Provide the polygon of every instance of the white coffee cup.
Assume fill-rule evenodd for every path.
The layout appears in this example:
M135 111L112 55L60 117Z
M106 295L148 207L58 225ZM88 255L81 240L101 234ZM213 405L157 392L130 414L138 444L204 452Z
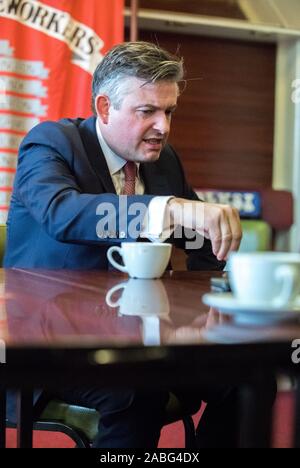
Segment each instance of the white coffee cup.
M172 244L165 243L137 242L133 242L131 243L122 243L121 247L115 246L110 247L107 252L107 256L109 261L116 269L129 274L132 278L149 279L159 278L164 272L170 259L171 254ZM114 252L119 253L123 259L125 266L120 265L113 257Z
M167 293L162 281L146 280L138 280L130 279L129 281L118 284L109 290L106 295L106 302L108 306L114 308L119 307L119 315L151 316L156 316L160 317L169 315L170 306ZM117 300L112 297L121 291L121 295Z
M228 263L228 271L231 288L235 297L242 303L255 306L264 305L281 308L288 305L291 305L300 293L300 254L289 253L271 252L239 253L237 252L230 255Z

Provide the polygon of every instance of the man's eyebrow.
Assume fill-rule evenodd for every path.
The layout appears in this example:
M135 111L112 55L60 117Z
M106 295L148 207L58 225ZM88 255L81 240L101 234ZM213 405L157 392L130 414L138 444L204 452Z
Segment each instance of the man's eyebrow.
M157 106L150 104L142 104L138 106L137 105L136 109L144 108L148 108L154 110L160 110L162 109L158 106ZM166 108L166 110L173 111L175 111L177 108L178 107L176 103L175 105L172 105Z

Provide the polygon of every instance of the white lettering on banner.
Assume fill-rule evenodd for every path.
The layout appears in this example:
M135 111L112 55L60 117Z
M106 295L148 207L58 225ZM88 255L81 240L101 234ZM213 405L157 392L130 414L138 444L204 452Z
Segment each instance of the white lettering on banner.
M11 192L9 191L0 191L0 206L7 206L9 205L11 196Z
M2 187L12 187L13 185L14 178L15 174L15 172L11 173L5 172L1 172L0 170L0 191Z
M38 124L40 121L38 118L24 117L15 116L3 113L4 114L0 114L0 128L6 130L11 130L26 133L34 126Z
M7 218L7 209L1 209L0 207L0 224L6 224Z
M0 40L0 55L11 56L13 55L13 51L14 49L10 47L9 42L8 40Z
M27 76L37 77L41 79L47 79L49 75L49 70L44 67L42 61L20 60L20 59L4 57L0 57L0 68L1 72L13 73L22 75Z
M27 98L23 98L10 95L5 95L3 99L0 103L0 110L8 110L25 113L26 114L32 114L38 116L46 116L48 106L42 105L39 99Z
M72 62L79 66L86 71L92 74L96 66L101 60L103 56L100 52L104 44L103 40L90 28L84 24L76 20L68 13L44 4L37 0L1 0L0 7L1 16L15 20L25 25L66 43L74 55Z
M0 167L7 168L14 168L15 170L17 163L17 155L15 154L4 152L0 152Z
M1 148L6 149L10 148L13 149L18 150L20 144L23 138L22 136L15 135L8 133L7 134L3 133L1 134L0 132L0 150Z
M44 65L42 61L22 60L18 59L13 56L14 49L10 45L8 40L0 40L0 111L0 165L3 169L0 174L0 193L1 199L0 208L0 223L5 223L7 215L7 208L9 204L11 193L8 189L12 189L15 170L12 172L7 169L15 169L17 161L17 155L13 151L17 152L20 144L24 136L31 128L39 123L42 117L46 116L47 106L42 104L42 99L48 98L48 89L41 80L49 79L49 71ZM9 4L12 10L17 7L17 2L15 1ZM2 2L2 6L8 7L8 2ZM22 113L28 115L15 115L14 112ZM17 76L8 76L7 73L19 75ZM21 5L20 0L18 0L18 4ZM11 133L18 132L18 134Z
M6 85L4 80L0 77L0 107L2 102L3 105L5 99L6 91Z
M24 80L20 78L10 77L6 76L2 76L1 79L7 93L8 91L20 94L33 95L39 97L43 97L41 98L47 97L47 88L42 85L41 81L35 80L27 80L29 79Z

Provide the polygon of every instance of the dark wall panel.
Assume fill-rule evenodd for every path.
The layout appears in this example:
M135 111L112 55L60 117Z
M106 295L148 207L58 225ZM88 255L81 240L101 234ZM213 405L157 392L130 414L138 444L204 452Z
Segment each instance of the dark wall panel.
M228 0L187 0L140 0L139 2L140 8L161 11L181 12L184 13L201 15L239 19L246 19L244 14L238 3L238 0L231 0L229 3ZM131 4L131 0L125 0L125 4L129 7Z
M272 183L275 71L276 45L202 37L142 31L139 39L154 41L174 52L179 48L184 58L187 71L188 85L179 102L179 106L174 117L170 140L181 156L190 182L196 187L219 188L256 188L270 187Z

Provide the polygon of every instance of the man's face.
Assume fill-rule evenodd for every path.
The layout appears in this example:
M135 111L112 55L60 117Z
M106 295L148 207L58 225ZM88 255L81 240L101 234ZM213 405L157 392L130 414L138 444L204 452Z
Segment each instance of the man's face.
M107 116L104 120L98 110L100 125L103 136L108 144L115 153L127 160L139 162L152 162L159 158L161 151L167 140L170 130L171 118L177 104L178 92L178 87L176 83L167 81L162 81L157 83L143 84L143 81L135 78L128 78L125 85L127 89L121 104L120 109L115 109L110 103L107 112Z

